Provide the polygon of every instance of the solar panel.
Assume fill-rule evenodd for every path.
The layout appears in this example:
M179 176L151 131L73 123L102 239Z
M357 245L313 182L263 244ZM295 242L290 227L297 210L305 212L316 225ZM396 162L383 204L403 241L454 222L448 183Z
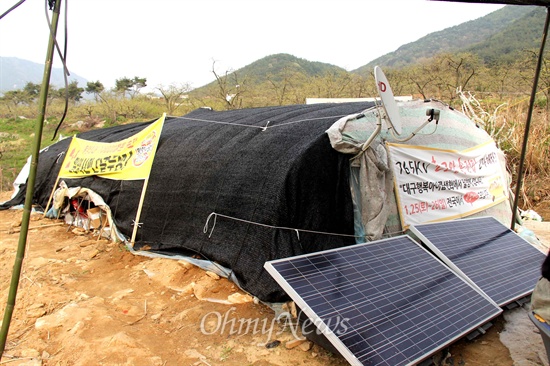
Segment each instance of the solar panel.
M466 279L471 281L489 296L500 306L504 306L531 293L537 281L540 277L540 267L546 256L499 221L492 217L481 217L483 218L466 219L418 225L414 225L410 229L416 235L442 260Z
M421 361L440 349L474 330L502 312L496 304L457 275L425 249L406 235L388 239L289 258L265 262L265 268L339 352L353 365L409 365Z

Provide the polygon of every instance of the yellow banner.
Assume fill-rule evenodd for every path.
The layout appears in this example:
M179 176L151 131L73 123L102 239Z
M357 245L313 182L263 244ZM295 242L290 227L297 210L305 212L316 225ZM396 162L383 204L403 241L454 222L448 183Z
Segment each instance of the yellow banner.
M166 113L163 116L142 131L124 140L111 143L89 141L73 137L59 174L59 178L79 178L95 175L110 179L125 180L132 180L147 179L150 173L158 143L162 130Z

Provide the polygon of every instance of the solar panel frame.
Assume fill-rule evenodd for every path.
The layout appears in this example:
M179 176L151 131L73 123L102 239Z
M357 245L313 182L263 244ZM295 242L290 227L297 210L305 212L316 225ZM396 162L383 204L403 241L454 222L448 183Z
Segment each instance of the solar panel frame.
M467 281L491 298L501 307L505 306L530 294L540 276L540 267L546 256L523 238L491 216L486 216L435 223L429 223L411 226L409 230L430 249L439 258Z
M433 255L407 235L266 262L264 267L348 362L353 365L362 365L366 361L379 365L411 365L421 361L453 342L463 337L500 314L502 310L495 303L453 272ZM338 319L345 320L350 319L349 328L342 333L338 327ZM393 342L399 346L387 347L388 342ZM336 322L330 321L337 315ZM405 355L410 349L411 355Z

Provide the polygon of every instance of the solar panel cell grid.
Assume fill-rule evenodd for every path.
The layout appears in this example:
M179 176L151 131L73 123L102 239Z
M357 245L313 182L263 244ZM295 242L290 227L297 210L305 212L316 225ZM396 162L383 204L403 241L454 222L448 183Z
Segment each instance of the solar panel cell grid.
M540 275L540 265L546 256L505 226L492 217L482 217L484 218L466 219L432 224L414 225L411 229L421 240L435 252L441 252L441 259L450 265L454 264L472 281L479 287L501 307L531 293Z
M408 236L395 238L297 257L267 262L266 268L312 321L321 320L332 331L325 335L350 363L369 365L403 365L415 363L486 322L501 312L498 307L457 276Z

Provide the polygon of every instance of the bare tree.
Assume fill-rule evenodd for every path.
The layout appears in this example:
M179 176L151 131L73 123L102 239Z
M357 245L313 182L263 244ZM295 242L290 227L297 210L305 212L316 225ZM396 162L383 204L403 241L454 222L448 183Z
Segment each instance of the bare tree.
M405 72L405 74L409 81L412 85L413 90L421 95L423 99L427 99L430 95L430 86L435 83L435 79L428 69L429 69L428 65L422 65L418 67L417 66L408 68Z
M270 89L274 92L277 103L280 106L284 105L287 100L291 97L291 92L296 89L295 81L304 83L304 75L296 71L289 67L285 67L281 73L282 76L277 77L276 75L268 74L266 78Z
M212 62L212 72L215 76L218 88L217 96L224 104L227 109L237 109L242 107L242 97L246 90L246 86L247 82L246 77L241 79L239 77L236 71L227 70L222 77L215 71L215 61Z
M476 57L471 54L461 54L457 55L445 55L443 59L444 64L442 78L446 79L441 84L446 86L449 102L453 101L457 97L456 92L457 88L466 89L470 81L476 74L476 68L478 64ZM445 77L448 72L449 76Z
M192 90L192 89L189 83L185 83L183 84L171 84L166 87L161 85L156 88L162 95L166 106L168 115L174 115L175 111L179 108L184 100L187 99L187 93Z

